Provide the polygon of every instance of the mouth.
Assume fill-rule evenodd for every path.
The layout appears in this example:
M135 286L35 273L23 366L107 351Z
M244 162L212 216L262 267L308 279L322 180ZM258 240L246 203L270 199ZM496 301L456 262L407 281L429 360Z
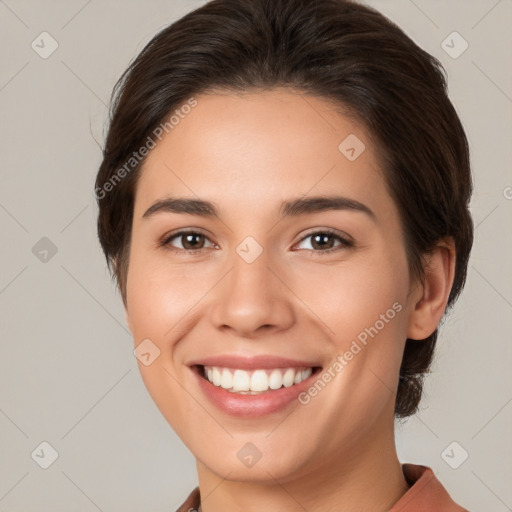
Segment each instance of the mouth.
M308 360L292 359L275 355L259 355L221 354L186 362L200 390L205 398L220 411L231 416L247 419L254 419L263 417L273 413L281 413L291 407L303 407L300 397L313 382L322 368L319 363Z
M312 377L320 372L322 368L318 366L285 367L248 369L196 364L190 367L196 373L204 380L215 386L231 393L245 395L258 395L272 393L284 388L290 388L296 386Z

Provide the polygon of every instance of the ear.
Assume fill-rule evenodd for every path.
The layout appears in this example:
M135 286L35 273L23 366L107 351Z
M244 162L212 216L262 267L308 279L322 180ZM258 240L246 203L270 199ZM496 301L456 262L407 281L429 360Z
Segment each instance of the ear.
M425 274L424 282L418 284L413 295L413 306L409 319L407 333L408 338L416 340L423 340L432 334L438 326L441 319L444 314L453 282L455 269L455 245L452 237L440 241L433 251L426 257Z

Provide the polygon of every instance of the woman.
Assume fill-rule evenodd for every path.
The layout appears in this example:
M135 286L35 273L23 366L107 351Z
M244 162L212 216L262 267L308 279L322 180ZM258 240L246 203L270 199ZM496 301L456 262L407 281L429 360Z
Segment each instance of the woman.
M126 71L115 88L111 121L96 186L99 237L109 265L119 285L143 380L158 408L196 458L199 483L179 511L356 511L461 511L428 467L399 462L394 441L394 419L413 415L420 401L423 376L431 363L440 320L463 289L474 231L468 207L472 189L467 138L447 94L442 66L379 12L345 0L213 0L158 33Z

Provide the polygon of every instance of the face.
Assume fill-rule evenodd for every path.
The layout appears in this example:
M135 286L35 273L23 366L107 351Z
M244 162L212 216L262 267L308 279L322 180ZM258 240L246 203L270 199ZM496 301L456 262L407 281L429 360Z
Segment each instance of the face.
M127 280L127 319L137 347L144 341L145 363L138 362L145 385L162 414L201 464L215 473L239 480L264 481L272 477L286 480L342 461L345 465L365 451L375 449L392 428L395 393L411 307L409 273L398 211L386 188L375 150L363 128L335 111L328 101L278 89L241 95L213 93L196 97L197 105L150 151L137 184ZM210 205L172 202L176 199L207 201Z

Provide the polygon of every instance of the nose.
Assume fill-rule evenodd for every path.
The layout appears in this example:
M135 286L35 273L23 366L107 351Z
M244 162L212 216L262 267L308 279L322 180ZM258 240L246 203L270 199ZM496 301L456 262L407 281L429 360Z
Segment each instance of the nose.
M256 260L249 263L236 253L230 261L232 265L231 270L216 287L214 306L211 311L211 319L217 329L230 330L239 337L252 338L258 337L262 333L277 332L288 329L294 323L294 313L291 301L292 293L286 285L286 278L269 260L264 250Z

